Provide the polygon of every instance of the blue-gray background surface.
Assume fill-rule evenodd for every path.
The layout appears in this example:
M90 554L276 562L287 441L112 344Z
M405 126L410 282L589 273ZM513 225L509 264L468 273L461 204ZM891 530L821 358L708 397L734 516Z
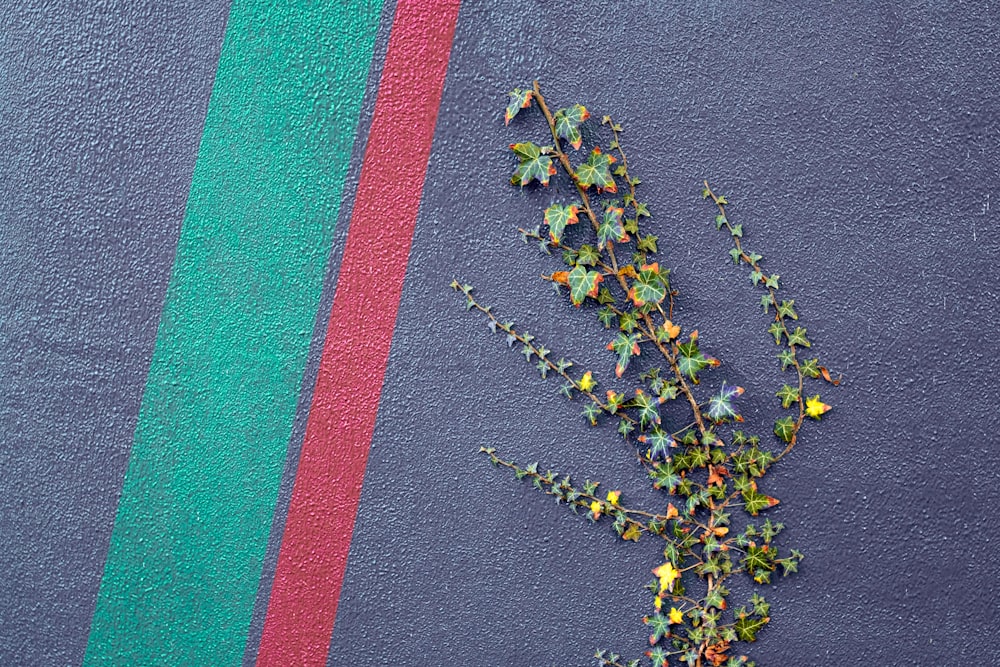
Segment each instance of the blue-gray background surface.
M645 647L646 582L661 558L654 542L622 543L607 525L591 526L505 473L491 470L476 450L482 445L622 490L626 501L660 503L609 428L589 429L578 412L470 313L447 287L453 276L476 285L478 295L612 387L612 359L592 309L573 310L535 276L558 265L518 240L515 227L540 223L542 209L567 189L510 188L511 141L545 139L537 115L501 125L505 91L539 77L552 104L584 103L597 117L610 112L626 126L624 140L681 298L677 321L701 330L704 349L725 363L711 378L745 385L748 425L765 434L776 412L774 350L747 275L728 262L726 239L713 228L714 210L697 196L704 177L731 197L731 216L795 302L822 361L846 378L841 388L818 388L834 409L767 479L767 490L783 502L769 514L789 526L781 540L807 552L801 572L766 591L774 621L749 652L762 665L1000 665L995 557L998 451L993 362L998 352L998 245L993 219L1000 191L997 8L983 2L525 2L516 6L468 1L462 8L330 657L331 665L580 665L600 646L637 656ZM9 664L76 664L82 655L224 28L227 3L21 3L0 17L0 194L0 429L0 657Z
M701 329L703 348L725 362L713 377L745 385L748 426L766 435L777 408L778 376L772 343L747 274L730 263L710 205L699 199L701 179L708 178L734 202L729 212L798 308L822 361L846 378L841 388L815 387L835 408L767 478L767 489L784 501L770 515L789 526L780 539L808 554L800 573L763 592L773 604L773 622L749 652L762 665L999 665L995 565L998 451L992 363L997 353L998 248L993 215L1000 187L996 11L981 3L570 3L536 2L513 9L467 2L462 8L329 664L580 665L600 646L637 656L644 651L649 594L642 589L660 558L655 544L616 542L609 525L592 526L475 455L479 445L494 445L511 457L603 482L637 501L648 498L641 471L608 427L595 430L538 375L444 288L453 276L476 285L478 297L527 327L555 352L585 364L611 387L613 358L591 308L575 312L536 276L559 265L518 240L515 227L540 223L542 209L567 189L517 189L505 184L514 163L508 142L546 139L538 116L519 117L504 129L500 116L506 91L539 77L553 106L583 103L598 117L611 112L626 128L624 140L681 298L678 322Z

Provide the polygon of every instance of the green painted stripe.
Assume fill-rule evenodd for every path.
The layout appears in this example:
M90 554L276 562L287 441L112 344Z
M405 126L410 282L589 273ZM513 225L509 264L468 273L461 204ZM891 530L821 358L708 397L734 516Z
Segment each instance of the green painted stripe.
M381 11L381 1L273 3L269 0L235 0L231 11L174 266L90 634L84 665L233 665L241 663L311 337Z

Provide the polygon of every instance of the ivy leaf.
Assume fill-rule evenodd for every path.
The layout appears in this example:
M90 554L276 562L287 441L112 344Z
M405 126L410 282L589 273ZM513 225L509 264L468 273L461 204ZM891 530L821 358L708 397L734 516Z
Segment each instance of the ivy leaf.
M641 532L639 525L631 522L621 536L623 540L628 540L638 542Z
M577 264L592 266L596 264L600 259L600 255L594 247L588 244L584 244L579 248L577 258Z
M549 228L549 235L553 242L557 243L561 242L565 226L577 223L579 208L576 204L566 205L554 204L545 209L544 218L545 223Z
M636 396L631 405L638 411L640 426L644 427L650 424L661 424L661 419L657 409L658 402L654 400L641 389L636 389Z
M784 349L777 355L781 365L781 370L783 371L795 364L795 355L793 351L788 349Z
M748 642L752 642L756 641L756 635L770 620L768 617L760 618L745 616L736 620L735 627L736 632L740 640Z
M785 442L790 442L794 436L795 432L795 422L791 416L786 416L775 421L774 428L775 435Z
M599 283L603 280L603 276L597 271L590 271L582 264L578 264L573 270L569 272L567 278L570 289L571 302L578 307L582 304L587 297L597 297Z
M706 414L714 421L718 423L728 419L738 418L738 414L732 406L732 400L741 395L744 391L743 387L735 386L730 386L723 382L722 387L719 393L712 396L709 400L709 406Z
M588 119L590 115L586 108L579 104L576 104L569 108L557 111L554 117L556 131L559 137L568 141L577 150L582 146L582 138L578 126L584 121Z
M794 300L783 300L781 304L777 308L779 316L783 318L787 317L796 320L798 319L798 315L793 308Z
M510 121L514 118L521 109L529 107L533 96L533 90L524 90L516 88L508 94L509 100L505 115L505 125L508 125Z
M669 634L669 629L670 623L668 618L658 612L652 616L644 618L644 622L650 626L651 632L649 639L650 644L655 645L661 639Z
M783 408L788 408L799 399L799 392L798 388L785 384L776 394L781 401Z
M520 163L511 179L513 185L523 186L528 184L535 178L544 186L548 186L550 176L555 174L556 170L551 158L547 155L548 147L540 147L531 142L511 144L511 148L519 159Z
M822 402L818 394L806 400L805 411L806 415L814 419L819 420L822 415L832 409L831 406Z
M819 377L821 373L818 359L812 358L813 359L808 359L801 362L800 368L803 375L808 377L815 378Z
M761 493L751 487L743 490L742 494L745 504L745 510L753 516L757 516L760 511L779 504L779 500Z
M614 351L618 356L615 371L617 377L621 377L625 370L629 364L631 357L639 355L640 349L638 344L639 336L638 334L627 335L621 332L617 338L612 341L608 344L607 349Z
M802 327L796 327L796 329L788 335L788 345L799 345L805 347L812 347L806 336L806 329Z
M606 329L614 325L617 317L613 310L608 305L598 311L598 317L600 322L604 325Z
M628 297L632 300L635 305L640 307L648 303L660 303L666 296L666 282L660 273L658 263L654 263L650 265L643 265L640 270L628 293Z
M677 359L678 367L682 373L690 377L693 382L698 383L697 373L701 370L710 365L711 363L705 356L701 354L695 341L691 340L689 343L683 343L678 345L679 355Z
M602 152L599 147L595 147L586 161L577 168L576 173L577 181L582 188L586 189L592 186L596 186L599 193L603 190L613 193L617 192L617 187L614 178L610 172L610 165L617 161L613 156Z
M598 231L598 248L602 249L607 245L609 246L611 242L627 242L629 238L622 225L623 208L612 206L608 206L605 211L603 221L599 226Z

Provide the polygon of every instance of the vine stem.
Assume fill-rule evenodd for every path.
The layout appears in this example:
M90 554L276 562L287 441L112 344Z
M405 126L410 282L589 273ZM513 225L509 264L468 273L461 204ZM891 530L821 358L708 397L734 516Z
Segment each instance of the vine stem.
M791 437L782 452L775 457L772 464L778 461L791 451L797 441L797 436L803 424L805 416L804 377L798 357L798 348L789 342L788 347L792 354L792 362L797 376L798 394L797 400L798 414ZM740 238L733 233L725 207L725 203L710 187L706 179L703 183L705 190L718 208L741 260L751 266L756 272L764 274L758 262L743 249ZM775 308L775 318L787 340L791 335L783 319L777 309L778 300L775 289L765 284L765 288L770 295L771 303Z
M533 94L545 118L552 137L555 154L564 170L571 178L584 205L584 211L587 215L595 232L599 230L600 224L592 207L590 198L585 188L581 186L567 154L562 149L553 114L550 111L540 90L540 86L537 80L533 82ZM656 326L648 313L644 313L643 318L648 330L646 334L668 362L691 408L700 433L704 435L708 431L701 413L698 402L680 370L672 343L670 351L655 337ZM619 271L613 246L609 243L607 248L611 263L613 274L622 290L628 294L629 288L624 276ZM630 181L626 171L626 179Z

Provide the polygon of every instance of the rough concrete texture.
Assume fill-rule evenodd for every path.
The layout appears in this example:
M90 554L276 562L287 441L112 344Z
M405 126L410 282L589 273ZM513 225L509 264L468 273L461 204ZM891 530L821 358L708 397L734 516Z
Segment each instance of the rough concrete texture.
M536 116L501 124L505 91L539 77L553 105L582 102L598 117L611 112L627 128L624 138L681 296L678 320L702 331L703 347L725 362L714 378L747 385L746 414L754 430L766 434L776 411L774 351L747 275L729 263L726 239L713 229L713 208L699 199L701 178L709 179L732 199L731 216L745 225L747 246L763 254L801 314L822 360L846 378L840 389L818 388L835 408L770 477L767 488L783 501L770 515L788 526L782 540L807 552L800 574L763 591L773 605L773 622L750 652L763 665L993 664L1000 661L993 596L997 453L991 360L997 353L997 240L990 230L998 180L995 10L951 3L753 3L711 2L626 4L538 2L512 10L467 3L461 13L442 108L330 656L330 664L584 664L598 646L637 656L645 649L646 582L659 559L655 545L616 542L609 526L592 526L484 461L475 449L492 444L516 459L603 481L632 499L647 497L641 472L608 427L593 430L556 392L559 383L542 380L445 287L454 276L474 284L481 299L527 327L549 347L611 379L613 359L591 308L576 312L535 277L559 264L519 242L515 227L541 222L541 210L566 188L516 190L505 182L514 165L507 143L546 136Z
M843 387L821 391L834 410L767 479L768 490L783 501L770 515L788 526L781 540L807 552L801 572L766 591L774 620L750 652L760 665L985 665L999 663L994 567L997 448L992 361L997 354L998 244L991 223L1000 169L995 8L972 3L743 3L701 0L687 3L466 3L460 15L329 659L331 665L585 664L598 646L638 655L645 647L646 582L659 557L654 543L623 543L604 525L593 526L486 463L475 451L483 444L577 477L598 479L638 501L659 502L609 428L588 428L578 412L472 315L446 286L454 276L474 284L480 297L534 332L548 347L609 379L613 362L591 308L573 311L535 276L556 264L518 241L515 227L538 222L543 207L567 189L510 188L510 141L545 136L530 114L502 127L504 92L538 77L553 104L584 103L599 117L612 112L626 127L624 140L681 296L678 321L701 329L704 348L725 362L712 378L746 385L744 414L758 433L776 416L774 348L746 273L730 265L710 207L697 197L704 177L731 197L731 214L798 308L823 362L846 377ZM0 145L7 151L0 172L0 382L0 546L0 664L80 664L187 194L225 19L223 3L177 3L168 7L104 2L83 10L37 3L5 12L0 33ZM332 301L329 280L317 321Z
M166 3L134 2L57 3L24 1L4 8L0 30L0 330L0 580L0 665L79 665L83 655L176 244L223 35L228 1Z

